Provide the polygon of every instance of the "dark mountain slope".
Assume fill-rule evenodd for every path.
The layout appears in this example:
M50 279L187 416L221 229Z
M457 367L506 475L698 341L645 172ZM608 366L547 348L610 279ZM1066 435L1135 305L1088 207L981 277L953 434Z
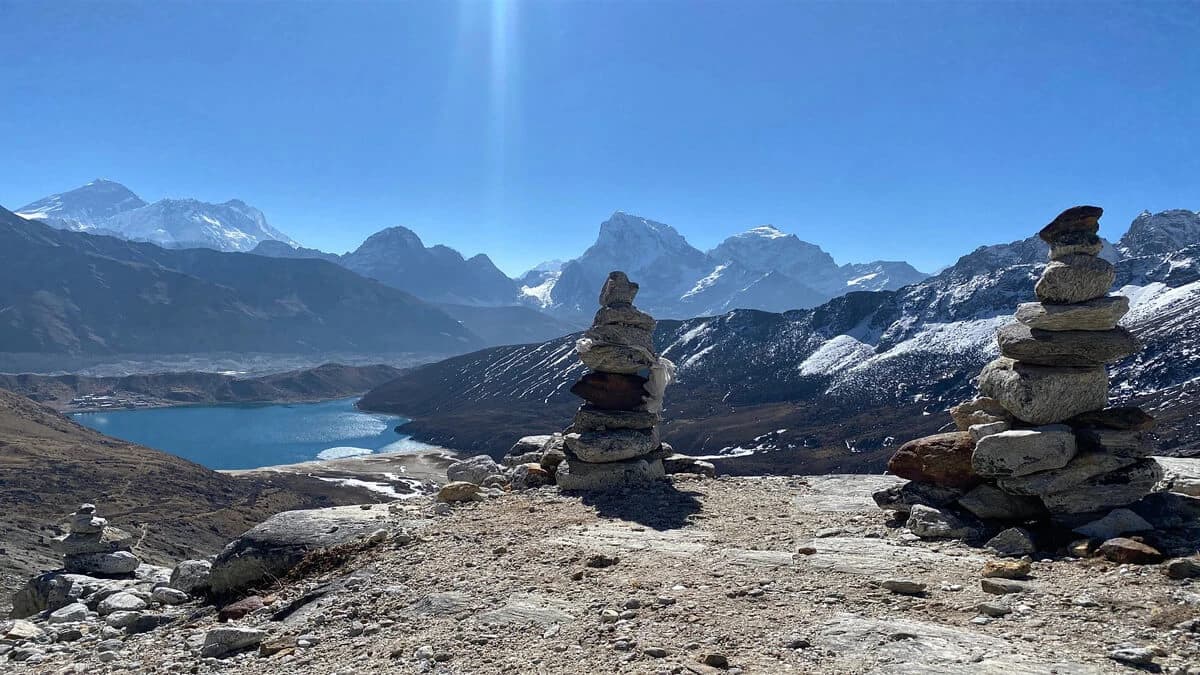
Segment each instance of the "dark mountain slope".
M242 351L309 353L328 351L454 353L481 346L481 341L446 314L412 296L323 261L274 259L202 249L167 250L154 245L53 229L0 210L0 349L7 352L91 353L144 353Z

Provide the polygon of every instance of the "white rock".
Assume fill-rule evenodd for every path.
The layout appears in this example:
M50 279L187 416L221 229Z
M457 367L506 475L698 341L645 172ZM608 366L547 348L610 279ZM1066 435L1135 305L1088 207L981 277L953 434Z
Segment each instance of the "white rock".
M145 609L147 605L146 601L130 592L119 592L108 597L99 603L97 610L101 615L107 615L119 611L135 612Z
M85 621L88 617L90 611L85 604L76 602L67 605L52 612L47 618L47 622L52 624Z

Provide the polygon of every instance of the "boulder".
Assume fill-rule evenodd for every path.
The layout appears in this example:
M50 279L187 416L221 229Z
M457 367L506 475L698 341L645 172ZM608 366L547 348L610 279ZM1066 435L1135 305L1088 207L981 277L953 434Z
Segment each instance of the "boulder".
M539 462L517 465L512 472L512 484L515 489L531 489L554 483L554 473L543 467Z
M1035 287L1035 294L1039 300L1045 303L1063 304L1083 302L1105 296L1115 281L1115 267L1104 259L1087 255L1076 254L1064 256L1047 264Z
M716 475L715 465L710 462L679 454L670 454L662 460L665 472L669 474L699 474L713 479Z
M227 626L210 630L206 633L200 656L207 658L219 658L231 653L255 647L266 639L268 633L262 630L235 626Z
M991 435L1000 433L1011 429L1011 424L1007 421L998 421L984 424L974 424L969 427L968 432L976 443L982 438Z
M1074 489L1094 477L1135 464L1135 459L1093 452L1080 452L1065 466L1058 469L1020 476L999 478L997 482L1002 489L1014 494L1035 496Z
M957 488L970 487L981 481L971 466L971 456L975 443L968 432L951 432L921 438L910 441L901 446L889 461L888 470L894 475L911 480L943 487Z
M1042 425L1060 422L1084 412L1105 408L1108 395L1108 376L1104 367L1058 367L1023 364L1002 356L986 365L980 375L979 382L980 390L998 401L1017 418L1034 425Z
M386 511L386 505L367 509L357 506L350 506L281 512L275 515L230 542L213 561L209 580L212 593L224 597L263 582L269 582L285 574L309 553L367 536L379 528Z
M653 332L656 323L652 316L631 306L617 306L615 307L601 307L594 317L593 326L612 325L621 325L634 327Z
M1015 323L1003 327L996 332L1001 355L1028 364L1055 366L1096 366L1118 361L1140 350L1142 344L1128 330L1119 327L1108 330L1072 330L1050 331L1034 329L1021 323Z
M110 553L86 553L64 556L64 566L67 571L73 573L91 575L122 575L134 572L140 564L138 558L128 551L118 551Z
M665 471L661 460L648 461L642 458L600 464L590 463L575 459L568 459L557 466L556 481L560 489L570 491L609 491L625 487L646 485L665 478Z
M1113 510L1102 518L1095 520L1073 529L1078 534L1095 539L1111 539L1127 533L1139 532L1153 530L1153 526L1140 516L1128 509L1120 508Z
M507 456L518 456L525 455L536 452L541 452L547 443L554 438L554 435L547 434L545 435L533 435L520 438L507 452Z
M218 613L218 620L222 622L232 621L241 619L254 612L264 608L266 606L264 600L259 595L252 595L235 602L230 603L222 607Z
M490 456L480 454L451 464L447 469L447 477L450 482L463 481L479 485L488 477L500 473L501 469Z
M58 572L48 572L29 579L21 589L14 593L11 599L12 608L11 613L12 618L21 619L46 611L53 611L72 603L77 602L82 595L85 584L92 581L88 576Z
M1103 240L1096 234L1084 232L1074 232L1072 233L1065 233L1057 238L1055 242L1051 244L1049 256L1051 260L1057 260L1076 254L1095 256L1102 252L1104 245Z
M1097 550L1098 554L1113 562L1121 564L1155 564L1162 561L1164 557L1161 552L1150 546L1132 539L1118 537L1105 541Z
M987 541L985 546L993 550L996 554L1001 556L1016 557L1034 554L1037 550L1032 536L1029 531L1023 528L1015 527L1005 529Z
M439 490L436 496L436 501L444 503L455 503L462 502L479 501L483 498L481 494L479 485L464 481L452 481L442 486Z
M647 378L635 375L600 372L594 372L585 375L571 387L570 392L589 402L593 407L608 410L633 410L641 408L648 394L645 388Z
M936 539L945 538L968 539L978 535L977 530L958 517L946 511L936 509L922 505L914 505L910 511L906 526L912 533L924 539Z
M608 276L601 290L599 301L600 305L608 307L617 306L627 306L632 304L639 289L639 285L629 280L626 274L620 271L611 271Z
M1067 304L1055 304L1036 302L1019 304L1014 318L1023 324L1033 329L1049 331L1102 331L1116 328L1120 319L1129 311L1129 299L1125 296L1115 295L1096 298L1081 303Z
M55 610L49 614L46 620L48 624L71 623L83 621L88 618L90 611L86 604L79 602L75 602Z
M1059 214L1054 220L1039 231L1038 236L1044 241L1051 245L1067 236L1075 233L1096 234L1099 228L1098 220L1103 213L1103 208L1089 205L1080 205L1068 209Z
M1049 493L1039 496L1051 512L1070 514L1095 512L1132 504L1150 493L1163 475L1162 467L1152 459L1142 459L1129 466L1093 477L1066 491Z
M989 484L981 484L970 490L958 500L958 505L980 519L989 520L1023 521L1045 516L1045 509L1040 500L1035 497L1012 495Z
M51 548L58 553L65 555L72 555L88 553L110 553L122 550L127 550L134 541L133 535L119 528L113 527L104 527L100 531L85 533L73 532L51 539L50 544Z
M972 468L976 474L984 476L1019 476L1063 467L1073 458L1077 451L1075 435L1069 426L1059 424L1043 426L1032 429L1011 430L986 436L979 440L972 455Z
M1065 421L1069 425L1076 428L1098 427L1118 430L1143 431L1153 429L1155 425L1154 418L1137 407L1115 407L1085 412L1074 416Z
M646 411L606 410L587 405L580 407L575 416L572 425L572 429L579 432L608 430L613 429L651 429L662 420L659 414Z
M174 621L175 617L167 614L144 613L138 615L124 627L125 633L131 635L149 632Z
M1129 431L1110 429L1080 429L1076 432L1079 448L1082 450L1107 453L1124 457L1141 458L1151 455L1155 449L1152 441L1143 431Z
M596 341L584 336L577 341L576 348L580 359L588 368L599 372L621 374L633 374L650 369L655 364L656 358L652 352L642 347Z
M170 587L178 589L189 594L198 594L206 592L209 588L212 563L207 560L187 560L179 563L172 572L169 581Z
M1163 568L1163 573L1173 579L1189 579L1200 578L1200 559L1192 557L1190 558L1178 558L1168 561Z
M189 599L189 594L181 590L167 586L161 586L154 589L151 594L151 599L155 602L166 605L176 605L186 603Z
M873 499L880 508L903 513L908 513L914 505L923 505L937 509L953 502L965 494L962 489L943 487L915 481L910 481L899 485L893 485L873 493Z
M44 636L45 632L35 624L29 621L18 619L16 620L0 622L0 639L16 642L36 640Z
M134 612L142 610L147 607L147 602L133 593L125 592L119 592L107 597L98 604L97 611L102 615L107 615L119 611Z
M1128 507L1157 528L1167 529L1171 528L1194 527L1200 520L1200 497L1192 496L1170 492L1161 492L1148 495Z
M952 407L949 412L959 431L968 431L971 426L1000 422L1011 422L1013 417L997 400L986 397L980 397Z
M659 447L660 441L656 428L646 431L627 429L604 431L590 431L579 433L569 433L564 435L565 446L573 455L586 462L597 463L620 461L642 456L650 453Z
M652 353L654 349L652 331L644 328L619 324L592 325L583 335L597 343L604 343L633 346Z

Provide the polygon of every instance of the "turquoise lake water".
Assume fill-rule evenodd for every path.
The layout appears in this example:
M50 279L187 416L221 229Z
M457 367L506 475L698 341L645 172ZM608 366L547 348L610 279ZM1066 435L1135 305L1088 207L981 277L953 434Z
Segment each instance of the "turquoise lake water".
M75 421L108 435L174 454L212 469L244 469L381 452L419 451L431 447L394 431L395 427L408 420L399 416L360 412L354 406L356 397L316 403L202 406L78 413L71 415Z

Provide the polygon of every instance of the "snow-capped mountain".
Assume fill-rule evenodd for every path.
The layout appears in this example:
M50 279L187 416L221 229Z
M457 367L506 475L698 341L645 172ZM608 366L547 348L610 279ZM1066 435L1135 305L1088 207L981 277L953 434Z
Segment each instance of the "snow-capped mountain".
M79 188L40 199L15 212L24 218L42 221L56 228L110 235L133 241L149 242L167 248L210 248L223 251L242 252L251 250L262 241L274 240L297 246L296 242L269 224L261 211L237 199L218 204L189 199L163 199L150 205L120 183L98 179Z
M42 198L16 211L17 215L29 219L39 220L57 228L78 231L94 230L98 223L116 214L146 206L146 202L120 183L103 179L97 179L85 185L70 191Z
M596 294L608 272L618 268L643 281L639 303L657 317L672 318L719 314L739 307L777 311L811 307L847 292L863 290L892 290L927 277L906 263L880 261L839 266L829 254L817 246L767 224L730 237L706 253L692 247L680 233L668 225L618 211L601 225L597 241L580 257L562 264L559 273L532 270L520 279L522 300L563 318L579 322L590 316Z
M977 249L934 277L897 290L845 294L812 309L777 313L743 310L683 321L660 321L654 342L678 366L678 382L669 390L667 440L690 453L722 455L761 454L756 470L810 468L881 469L895 442L934 430L946 422L942 410L972 393L972 381L984 363L997 356L995 329L1010 322L1017 303L1033 301L1033 286L1047 259L1047 245L1035 238ZM567 420L576 401L566 392L583 367L573 355L572 337L541 344L485 351L430 366L367 396L380 409L404 410L429 438L480 451L494 451L509 438L476 438L462 429L503 427L509 419L528 420L527 410L555 411ZM1165 235L1150 223L1122 241L1118 249L1132 255L1117 257L1119 292L1131 298L1131 310L1122 323L1142 339L1146 349L1113 368L1113 402L1154 399L1166 392L1180 392L1169 405L1189 405L1200 382L1200 232L1180 250L1148 254ZM1172 450L1183 436L1174 436L1160 450ZM455 438L448 436L448 419L454 419Z
M1167 255L1187 246L1200 241L1200 213L1181 209L1176 209L1153 214L1145 210L1136 217L1117 246L1124 257Z

